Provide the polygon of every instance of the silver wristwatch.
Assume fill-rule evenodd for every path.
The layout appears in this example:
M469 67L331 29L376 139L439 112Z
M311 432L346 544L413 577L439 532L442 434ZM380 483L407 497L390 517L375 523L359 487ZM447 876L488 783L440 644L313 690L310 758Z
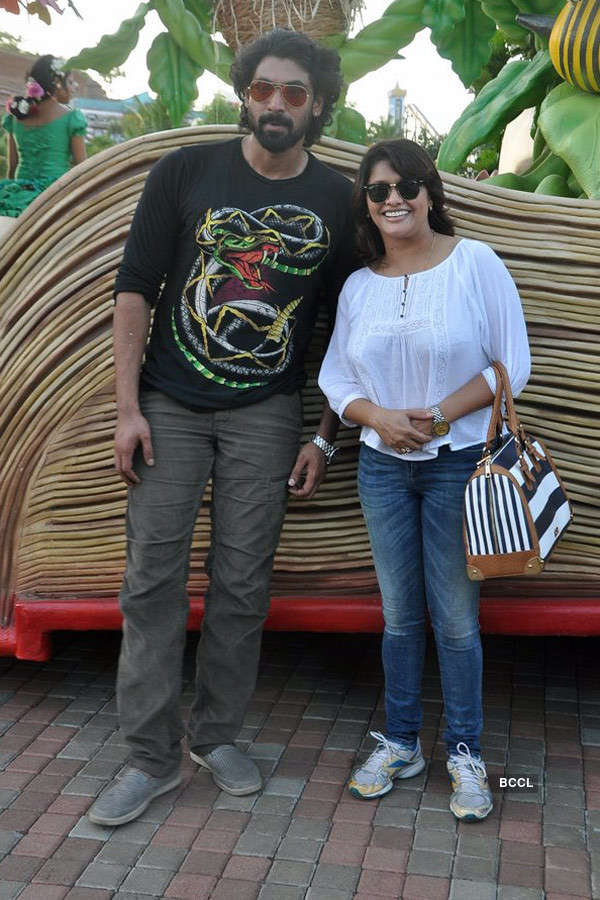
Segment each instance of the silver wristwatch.
M340 448L337 448L317 433L311 438L311 442L315 444L325 455L327 465L330 465L334 460Z

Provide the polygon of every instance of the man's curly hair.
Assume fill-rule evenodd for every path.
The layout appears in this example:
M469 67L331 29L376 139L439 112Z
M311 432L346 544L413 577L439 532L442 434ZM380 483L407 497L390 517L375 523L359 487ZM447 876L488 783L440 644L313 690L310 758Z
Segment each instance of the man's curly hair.
M240 114L240 127L248 128L248 113L245 105L246 91L254 77L258 65L265 57L272 56L282 59L291 59L308 73L315 98L322 99L323 107L320 116L313 116L304 139L305 146L310 146L320 138L323 128L331 122L333 109L341 92L343 81L340 70L340 57L336 51L320 46L303 33L284 29L276 29L261 36L238 51L230 69L230 73L234 89L242 104Z

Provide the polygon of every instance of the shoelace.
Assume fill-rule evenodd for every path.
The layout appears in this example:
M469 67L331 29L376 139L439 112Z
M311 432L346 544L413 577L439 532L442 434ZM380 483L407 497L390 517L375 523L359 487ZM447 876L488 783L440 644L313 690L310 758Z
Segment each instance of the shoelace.
M479 792L481 789L480 779L487 777L486 768L482 761L472 756L470 749L464 742L459 742L456 746L457 754L452 754L450 758L458 770L460 778L460 789L473 788Z
M392 744L382 733L371 731L370 736L374 738L378 743L375 749L371 754L362 768L362 770L377 775L377 771L383 762L390 763L395 752Z

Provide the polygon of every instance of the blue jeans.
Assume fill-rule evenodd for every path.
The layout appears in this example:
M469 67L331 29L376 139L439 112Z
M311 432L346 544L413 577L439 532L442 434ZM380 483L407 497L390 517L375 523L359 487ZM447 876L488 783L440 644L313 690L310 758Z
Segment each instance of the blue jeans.
M467 578L462 531L462 510L465 485L481 456L482 444L454 451L442 446L436 459L412 462L379 452L363 444L360 451L358 478L359 495L369 534L382 600L385 625L382 652L385 680L386 731L388 739L414 744L422 723L421 682L426 643L426 604L434 632L440 669L446 721L444 736L449 753L455 753L457 743L464 741L474 753L479 753L482 724L482 654L478 620L479 586Z

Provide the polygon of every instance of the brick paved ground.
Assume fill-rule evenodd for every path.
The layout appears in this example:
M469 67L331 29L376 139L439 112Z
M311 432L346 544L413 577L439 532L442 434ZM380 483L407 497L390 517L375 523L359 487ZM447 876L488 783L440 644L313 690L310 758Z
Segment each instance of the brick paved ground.
M401 784L378 802L352 800L343 788L352 764L374 745L367 732L383 727L378 636L266 634L260 680L241 736L242 744L258 762L267 782L262 794L248 798L234 798L217 790L207 773L186 762L183 787L155 801L140 820L113 830L89 824L85 810L127 757L118 729L113 689L119 638L117 634L61 635L53 660L45 665L0 659L0 900L87 900L171 898L182 900L331 900L391 898L414 900L569 900L600 897L600 683L597 640L509 638L489 637L485 639L485 754L489 773L536 774L545 784L537 793L497 793L494 813L483 823L457 825L447 808L448 786L443 760L440 684L434 660L428 660L424 683L425 715L422 743L430 764L423 775ZM192 648L186 659L184 706L190 703Z

